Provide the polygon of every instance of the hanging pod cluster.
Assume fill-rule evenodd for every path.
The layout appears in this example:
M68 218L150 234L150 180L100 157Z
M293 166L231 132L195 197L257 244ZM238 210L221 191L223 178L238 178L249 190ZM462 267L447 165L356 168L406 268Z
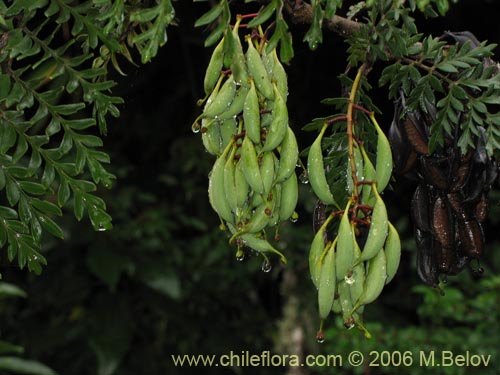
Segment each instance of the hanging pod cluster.
M418 183L411 202L411 212L417 249L417 271L422 281L430 286L437 287L439 283L439 275L456 275L468 265L472 268L471 261L480 259L483 253L485 239L482 225L488 214L488 196L492 185L498 177L498 164L494 157L488 155L485 148L487 137L484 129L479 127L480 134L475 137L475 150L470 150L464 156L456 145L461 133L459 125L454 130L454 136L447 136L444 147L438 147L431 155L427 146L431 126L435 119L435 108L427 102L428 114L417 111L405 111L405 99L402 94L400 102L396 103L395 114L389 133L396 159L395 168L396 172ZM483 272L479 266L474 272Z
M498 179L499 166L497 160L487 153L486 146L488 139L485 128L477 126L478 134L471 134L474 148L463 154L458 145L458 141L462 135L464 128L463 124L471 113L459 112L450 133L445 135L443 146L439 146L430 154L428 146L431 128L436 119L436 108L432 103L424 101L425 109L411 111L406 108L404 92L400 92L400 100L395 105L395 112L389 135L394 152L395 164L395 172L418 184L411 202L411 212L417 249L417 271L422 281L430 286L438 287L440 275L456 275L468 265L476 275L483 271L479 263L475 266L471 261L478 261L483 255L485 239L483 225L488 213L488 196L493 183ZM460 44L470 43L473 48L479 45L477 38L470 32L447 32L440 38ZM484 69L496 65L489 57L483 60Z
M371 119L376 129L377 137L376 162L374 167L362 142L358 142L359 137L352 139L353 145L347 165L347 186L350 196L344 210L333 211L327 216L324 209L329 206L338 206L332 194L325 175L321 142L328 124L324 125L320 133L310 149L308 157L308 171L311 187L320 200L317 205L313 220L316 232L310 249L309 266L312 280L318 291L319 314L322 322L333 312L341 315L347 328L357 327L365 332L366 337L371 336L364 326L362 317L364 306L374 301L380 294L384 286L392 280L399 266L401 247L398 232L389 221L385 205L380 193L386 188L392 173L392 154L388 140L372 114ZM323 338L322 328L319 329L318 340ZM335 235L331 236L329 229L333 227ZM337 226L334 225L336 217L340 219Z
M298 147L295 135L289 125L286 101L288 93L287 76L275 49L268 52L266 40L261 35L254 40L250 35L245 36L246 52L240 40L238 20L232 30L228 29L224 37L214 50L205 74L204 87L207 99L202 113L193 126L194 131L200 131L205 149L217 157L209 177L208 191L210 203L220 218L223 228L229 228L231 235L230 243L238 243L237 258L243 258L245 246L265 256L265 264L269 264L266 253L277 253L285 263L285 257L267 240L266 228L275 227L274 239L279 239L278 230L280 222L297 217L295 210L298 198L298 183L295 170L298 159Z

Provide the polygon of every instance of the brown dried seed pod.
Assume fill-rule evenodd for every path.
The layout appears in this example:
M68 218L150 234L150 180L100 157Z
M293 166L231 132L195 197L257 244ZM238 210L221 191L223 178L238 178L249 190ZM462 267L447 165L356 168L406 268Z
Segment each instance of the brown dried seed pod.
M432 231L434 236L440 243L444 248L453 248L454 246L453 219L451 218L449 209L446 200L439 196L435 200L433 205L432 224Z
M489 207L489 203L487 194L483 193L474 208L474 215L477 220L481 223L482 223L486 220L488 212Z
M459 158L457 158L453 164L452 171L452 181L450 185L450 191L456 192L463 188L467 183L469 179L471 172L471 166L472 152L470 151L465 155L464 155Z
M413 222L416 228L422 231L431 232L430 222L430 218L429 209L430 200L428 188L425 185L421 184L416 187L411 203L411 211Z
M411 145L416 152L423 155L429 155L429 151L426 137L425 137L423 132L419 129L417 124L408 117L407 116L403 122L403 126L408 140Z
M484 237L481 225L475 218L471 219L466 218L465 215L458 215L457 218L458 228L460 236L460 240L462 244L463 248L463 253L467 256L474 259L478 259L482 256L484 244Z
M449 180L443 170L434 159L426 157L421 157L420 162L423 176L426 182L440 190L446 191L449 187Z
M431 233L422 231L416 228L415 232L415 236L417 247L417 271L420 278L423 282L433 287L437 287L439 281L438 277L439 275L436 262L434 247L435 242Z

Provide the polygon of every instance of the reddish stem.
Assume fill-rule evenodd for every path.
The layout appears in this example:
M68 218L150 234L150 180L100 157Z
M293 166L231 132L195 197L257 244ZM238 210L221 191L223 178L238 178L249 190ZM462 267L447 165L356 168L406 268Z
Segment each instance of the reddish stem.
M353 104L353 108L355 109L363 112L370 116L373 112L368 110L365 108L357 104Z
M239 16L242 20L245 19L258 17L257 16L261 13L259 12L255 13L251 13L242 15L239 15ZM241 24L240 26L242 26Z
M345 115L341 115L343 116L339 116L332 119L327 120L326 123L330 125L330 124L340 121L345 121L347 120L347 116Z
M352 220L357 223L367 226L370 226L370 223L367 221L356 217L355 216Z

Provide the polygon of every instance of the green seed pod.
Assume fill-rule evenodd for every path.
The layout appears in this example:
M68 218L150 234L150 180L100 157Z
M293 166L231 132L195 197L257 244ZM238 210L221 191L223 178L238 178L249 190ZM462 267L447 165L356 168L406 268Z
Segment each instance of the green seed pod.
M363 175L364 173L364 181L371 182L376 180L376 172L374 167L365 149L361 145L361 151L363 158L364 170ZM372 190L371 185L362 185L361 195L362 193L361 203L366 205L373 206L375 200L375 196L371 194Z
M227 201L224 186L224 172L226 161L226 154L223 153L216 161L209 176L209 185L208 189L209 201L212 207L218 214L221 218L230 223L234 223L234 217L231 211L231 209Z
M326 319L330 313L333 304L336 285L335 255L335 249L333 245L328 249L322 260L320 258L321 268L318 289L318 295L319 315L321 319Z
M229 206L232 212L236 213L238 207L237 204L236 192L235 183L235 172L236 168L234 162L234 158L236 147L233 146L230 156L228 157L224 167L224 190L226 195L226 199Z
M344 279L348 274L352 268L354 257L354 245L352 227L349 218L349 210L351 203L349 200L339 225L338 233L336 261L336 265L337 279L340 280Z
M350 291L350 285L346 283L347 282L343 281L338 282L338 288L339 302L341 307L343 320L346 327L351 326L352 316L353 303Z
M268 43L265 43L265 44L262 49L261 55L262 61L265 67L267 73L269 77L273 80L273 74L274 66L275 62L273 56L272 51L268 52L267 49Z
M386 256L387 264L387 275L386 284L390 282L394 277L398 269L400 261L401 253L401 244L399 235L395 227L389 222L388 225L388 233L384 247Z
M364 261L353 267L352 274L345 280L349 287L351 294L351 300L354 302L358 301L362 294L363 294L365 281L365 266ZM355 246L354 247L354 254L356 259L361 256L361 251L357 243L353 234ZM360 306L356 311L361 314L364 307Z
M357 147L353 147L353 152L354 160L356 168L356 178L358 181L362 181L364 176L363 159L359 146ZM347 168L347 182L348 190L351 195L353 194L354 186L353 178L352 177L351 162L348 157Z
M274 166L274 160L275 156L274 156L273 152L263 152L261 160L260 173L262 177L262 180L264 188L264 193L266 196L270 192L273 185L275 173Z
M268 129L271 124L274 117L273 116L274 100L265 100L262 106L262 112L260 120L260 124L262 130L264 128Z
M279 182L286 180L291 175L294 173L298 159L298 154L299 154L297 141L294 133L292 129L287 125L287 131L284 138L280 148L280 156L279 167L278 172L276 177L276 181Z
M229 118L231 119L224 120L220 125L221 144L220 145L221 152L224 150L237 132L237 123L235 119L233 118Z
M325 249L325 244L324 235L325 229L320 229L315 235L310 249L309 256L309 268L312 280L314 285L318 288L319 284L319 280L320 274L317 265L322 253Z
M270 221L271 216L273 212L274 206L274 200L264 202L259 206L255 210L250 218L248 223L244 225L244 226L241 232L244 233L257 233L263 230L267 226Z
M220 76L223 65L224 53L224 37L216 47L213 52L206 71L204 79L204 90L207 95L212 92Z
M215 155L219 155L222 153L221 144L221 138L220 125L214 120L202 119L201 133L202 135L202 141L205 148L210 154Z
M282 188L281 191L281 198L279 215L280 221L284 221L289 219L293 214L297 205L298 199L298 184L297 177L294 172L288 179L281 183Z
M340 303L340 298L336 298L335 297L332 307L332 312L337 313L335 314L340 314L342 311L342 307ZM337 286L337 290L335 294L338 297L338 284Z
M250 138L245 136L242 144L241 151L241 159L242 171L249 185L254 192L258 194L264 194L264 186L261 174L256 152L253 143Z
M373 209L371 223L367 239L361 255L361 260L365 261L370 259L377 255L379 251L381 251L386 239L388 231L388 218L385 205L376 188L373 188L374 192L376 195L376 201Z
M383 289L387 277L386 268L386 259L385 252L382 248L382 250L378 252L376 256L370 259L368 263L368 268L364 285L364 290L358 301L356 302L354 310L356 310L359 306L368 304L372 302L379 296Z
M230 65L231 70L235 80L239 85L246 86L248 85L248 76L245 56L243 50L238 31L241 20L242 19L238 19L231 33L232 41L234 44L234 51Z
M311 146L308 155L308 171L309 179L312 188L317 197L324 203L338 206L330 190L330 188L327 182L323 160L322 149L321 142L327 125L325 125L316 139Z
M240 160L236 165L234 178L235 182L236 198L236 204L237 208L241 210L244 206L248 200L249 186L242 171L242 166Z
M375 125L377 131L378 137L377 149L376 170L376 174L377 188L378 192L382 192L385 188L389 182L392 174L393 164L391 147L387 138L382 130L379 126L376 121L372 121ZM374 120L373 114L371 117Z
M248 47L246 54L246 60L249 73L252 77L259 92L265 97L269 99L273 99L273 88L265 67L263 62L259 53L256 49L250 37L247 37Z
M250 203L249 207L251 208L255 208L262 204L264 201L262 195L253 191L252 192L250 198Z
M279 224L280 220L282 197L282 184L278 184L280 183L274 185L271 191L270 195L275 202L274 208L269 224L269 226L274 226Z
M246 97L244 105L243 114L243 118L245 126L246 135L256 144L260 144L261 140L260 111L259 101L255 85L253 79L250 82L250 88Z
M236 91L234 99L227 109L218 116L219 120L224 120L234 118L243 111L244 107L245 100L248 94L249 88L244 86L240 86Z
M283 263L286 264L287 262L286 257L279 251L272 246L266 239L258 237L253 234L242 234L238 236L242 241L244 245L258 252L263 253L274 253L278 255ZM233 235L237 233L236 228L232 225L228 223L228 227Z
M233 78L232 74L224 83L220 89L217 95L211 102L206 105L203 113L203 117L208 118L216 118L222 114L230 106L233 101L235 97L236 91L236 85Z
M286 134L288 127L288 112L287 108L286 103L281 96L278 91L276 85L272 85L275 93L275 97L273 111L273 118L266 135L266 140L262 151L269 151L273 150L281 144Z
M276 49L273 49L273 55L274 65L272 76L272 80L276 82L279 91L285 102L287 101L288 92L287 75L285 70L278 57Z

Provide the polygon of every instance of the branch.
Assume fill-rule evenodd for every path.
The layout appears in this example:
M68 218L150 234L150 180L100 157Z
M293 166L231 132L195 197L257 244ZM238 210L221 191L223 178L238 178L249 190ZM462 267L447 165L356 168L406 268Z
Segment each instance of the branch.
M313 19L313 10L311 5L300 0L291 1L285 2L285 8L291 17L292 22L295 23L311 24ZM335 15L332 19L324 21L324 27L335 32L343 37L347 37L360 30L363 24L358 22L353 21L346 18Z

